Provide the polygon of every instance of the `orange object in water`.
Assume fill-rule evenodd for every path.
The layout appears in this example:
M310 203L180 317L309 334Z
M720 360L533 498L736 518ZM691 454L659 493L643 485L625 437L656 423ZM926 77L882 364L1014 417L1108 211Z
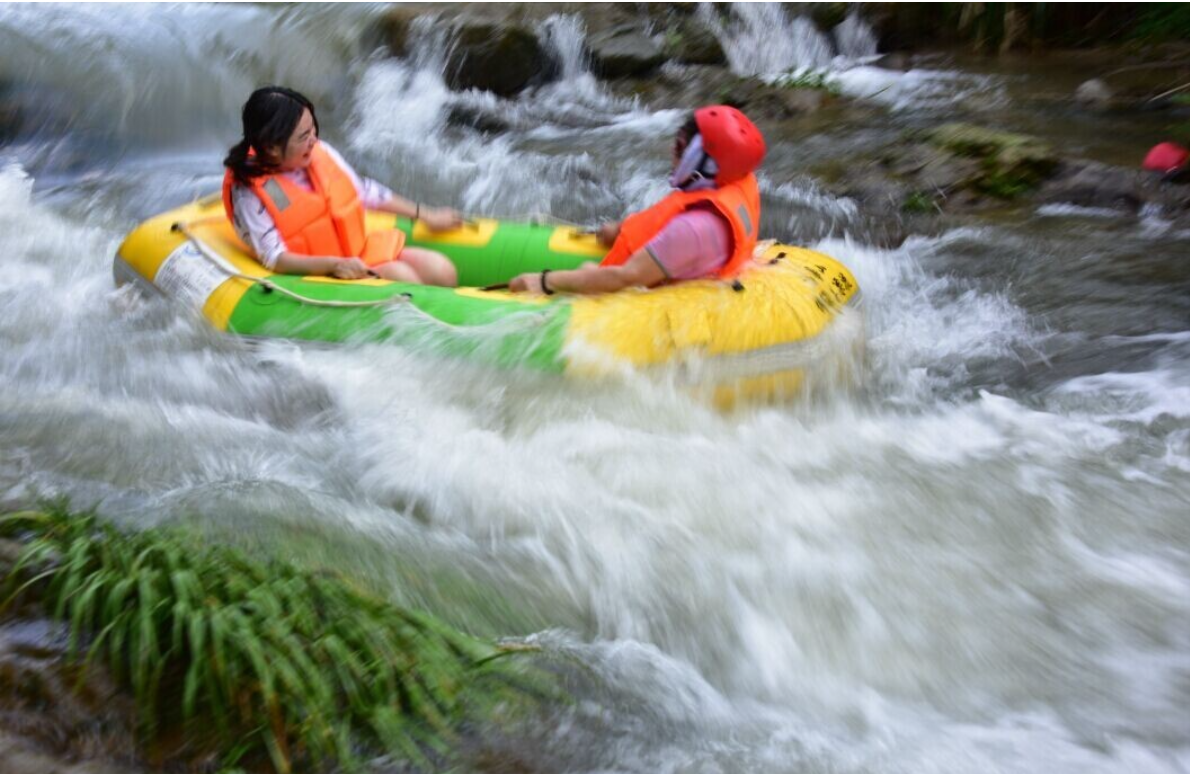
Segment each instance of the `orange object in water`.
M621 266L635 253L642 248L674 218L697 204L709 203L728 220L731 226L733 245L731 257L718 272L719 278L728 279L737 275L751 256L756 245L760 219L760 201L756 178L750 174L743 178L720 188L690 192L675 191L647 209L629 216L622 222L618 238L600 265L605 266Z
M1142 164L1144 169L1163 173L1168 173L1186 165L1190 158L1190 152L1185 147L1172 142L1164 142L1154 146L1147 154Z
M319 144L313 149L308 171L314 190L307 190L280 174L262 176L251 180L251 189L264 205L289 250L302 255L321 256L360 257L369 267L396 260L405 243L405 234L397 229L367 233L365 227L365 211L350 177ZM235 179L230 169L226 171L223 188L223 202L228 218L234 220L231 192Z

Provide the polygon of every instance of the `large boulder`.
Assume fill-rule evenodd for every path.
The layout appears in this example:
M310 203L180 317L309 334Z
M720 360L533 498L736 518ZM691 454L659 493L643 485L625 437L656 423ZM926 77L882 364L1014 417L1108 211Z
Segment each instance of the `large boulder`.
M678 63L700 65L724 65L728 60L721 44L711 30L693 19L685 18L677 21L665 29L662 50L666 57Z
M549 80L553 65L542 50L535 34L524 27L498 24L464 22L459 30L457 40L447 63L446 76L448 85L455 90L474 89L486 90L503 97L511 97L531 85Z
M588 41L594 67L602 77L610 79L648 76L657 70L667 59L660 45L636 27L629 25L623 25L592 35Z

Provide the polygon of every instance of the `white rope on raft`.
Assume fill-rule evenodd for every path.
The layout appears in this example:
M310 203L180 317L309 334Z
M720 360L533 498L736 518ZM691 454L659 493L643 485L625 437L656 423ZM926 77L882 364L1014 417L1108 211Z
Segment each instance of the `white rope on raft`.
M242 273L231 266L199 237L191 231L190 226L196 223L204 225L208 222L223 221L221 217L217 219L206 219L189 223L174 223L171 229L184 235L198 250L202 256L219 270L231 278L242 279L261 286L270 292L276 292L305 304L322 307L345 308L375 307L409 303L409 295L401 294L387 298L368 301L340 301L311 298L277 285L266 278L256 277Z
M594 234L596 229L587 225L574 222L545 212L538 211L533 213L523 214L504 215L497 219L512 222L523 222L532 225L549 225L570 227L581 233ZM479 215L472 213L462 213L463 222L473 222L480 219L493 219L492 215Z

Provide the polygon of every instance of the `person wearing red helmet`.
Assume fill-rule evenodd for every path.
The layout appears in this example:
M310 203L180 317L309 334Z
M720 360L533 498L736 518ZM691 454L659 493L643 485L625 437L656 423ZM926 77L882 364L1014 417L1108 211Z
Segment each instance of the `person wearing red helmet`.
M598 237L611 248L602 262L575 270L523 274L513 279L508 288L515 292L556 293L606 293L636 286L653 287L667 282L712 277L733 280L748 263L756 243L760 220L760 198L754 173L767 151L762 134L742 112L729 106L715 105L698 109L675 136L671 185L676 189L651 207L600 228Z

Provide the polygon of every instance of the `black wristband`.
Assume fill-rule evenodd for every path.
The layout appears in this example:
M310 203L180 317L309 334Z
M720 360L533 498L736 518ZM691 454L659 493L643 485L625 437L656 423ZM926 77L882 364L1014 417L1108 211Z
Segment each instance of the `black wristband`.
M547 275L552 271L549 269L543 269L540 276L540 283L542 291L545 295L552 295L556 292L547 286Z

